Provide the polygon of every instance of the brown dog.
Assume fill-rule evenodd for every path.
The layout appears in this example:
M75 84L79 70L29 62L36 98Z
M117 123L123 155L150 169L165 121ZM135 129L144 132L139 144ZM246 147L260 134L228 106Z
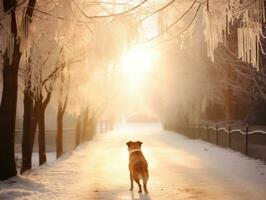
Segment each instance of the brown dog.
M137 183L139 187L139 191L137 192L141 193L142 192L142 188L140 183L140 179L142 179L143 183L143 186L145 193L148 193L147 188L147 183L149 175L148 174L148 164L144 157L143 152L142 154L141 148L142 142L138 141L134 142L130 141L126 143L128 147L129 155L129 167L130 175L131 187L130 189L132 192L133 188L133 180Z

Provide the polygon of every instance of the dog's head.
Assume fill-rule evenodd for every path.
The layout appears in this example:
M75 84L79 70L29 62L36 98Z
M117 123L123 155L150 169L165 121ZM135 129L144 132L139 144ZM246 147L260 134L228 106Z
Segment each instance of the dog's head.
M132 142L134 141L130 141L125 144L128 146L128 150L130 151L135 150L141 150L141 145L144 144L140 141Z

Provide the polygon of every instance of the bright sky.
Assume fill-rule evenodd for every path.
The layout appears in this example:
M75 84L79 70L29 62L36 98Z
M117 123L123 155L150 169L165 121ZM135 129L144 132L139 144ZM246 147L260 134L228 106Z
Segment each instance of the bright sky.
M140 90L145 80L145 78L150 72L154 66L154 64L159 55L158 56L158 52L154 49L139 45L137 45L130 49L125 55L122 59L122 73L128 81L131 90L136 91Z
M150 48L151 43L142 43L144 41L157 35L157 16L153 15L143 21L139 31L141 33L139 37L139 42L142 44L138 44L134 46L123 56L122 61L122 72L128 81L131 91L137 91L141 90L141 88L145 80L145 78L150 72L154 66L156 60L159 56L159 52L154 49ZM122 2L124 3L128 1L122 0L116 0L116 2ZM137 0L133 3L138 3L141 1Z

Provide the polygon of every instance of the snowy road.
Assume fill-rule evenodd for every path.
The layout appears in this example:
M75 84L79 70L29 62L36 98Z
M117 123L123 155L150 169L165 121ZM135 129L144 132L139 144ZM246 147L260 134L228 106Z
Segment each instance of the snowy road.
M34 170L26 176L20 176L1 183L0 184L0 199L77 199L96 200L100 199L115 200L131 200L136 199L141 200L214 200L266 200L266 166L260 161L255 161L235 152L217 147L201 141L190 140L180 135L164 131L158 126L151 126L127 127L118 127L116 131L103 134L98 134L93 141L82 145L75 151L70 154L66 155L58 161ZM129 180L127 164L128 160L127 149L125 143L129 140L141 140L144 144L143 148L144 154L149 163L150 177L148 184L149 196L137 194L136 186L134 192L129 192Z

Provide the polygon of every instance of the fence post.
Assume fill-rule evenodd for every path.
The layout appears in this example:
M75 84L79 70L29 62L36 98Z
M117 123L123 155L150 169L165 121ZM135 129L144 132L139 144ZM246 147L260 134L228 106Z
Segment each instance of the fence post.
M248 133L249 129L247 124L245 131L245 155L248 155Z
M228 147L231 148L231 127L229 124L228 131Z
M216 145L218 145L218 126L217 125L215 126L216 130Z

